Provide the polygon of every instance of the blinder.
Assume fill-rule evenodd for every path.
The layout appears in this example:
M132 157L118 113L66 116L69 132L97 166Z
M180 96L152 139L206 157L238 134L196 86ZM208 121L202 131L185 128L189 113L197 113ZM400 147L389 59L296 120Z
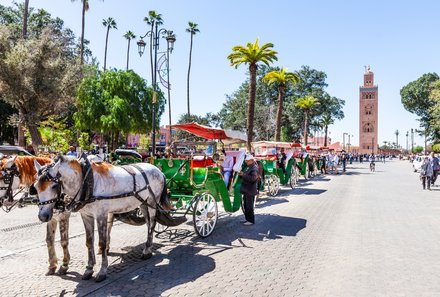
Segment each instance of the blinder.
M37 175L40 182L49 181L53 182L55 184L54 187L56 187L57 194L56 198L52 199L42 202L38 202L38 206L47 205L55 202L54 208L63 211L65 210L64 193L62 193L62 183L60 180L61 175L60 175L59 171L56 176L52 176L49 171L53 167L55 163L42 167L37 173ZM32 195L36 195L38 194L34 184L31 185L29 192Z

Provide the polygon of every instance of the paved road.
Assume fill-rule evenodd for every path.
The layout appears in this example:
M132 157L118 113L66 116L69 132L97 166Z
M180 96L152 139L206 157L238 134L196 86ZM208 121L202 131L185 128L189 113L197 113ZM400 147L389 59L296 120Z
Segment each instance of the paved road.
M417 174L412 173L410 162L394 161L376 165L376 173L370 173L366 164L352 164L347 174L321 176L306 182L294 191L286 189L276 198L262 198L257 207L256 226L240 226L241 214L223 214L213 235L205 240L197 238L189 225L174 229L155 238L155 256L146 262L139 259L145 237L145 228L118 224L113 230L109 276L103 283L79 280L85 266L86 255L82 226L79 216L73 216L71 226L71 243L72 263L67 276L44 276L47 266L46 251L44 239L45 225L36 223L36 208L27 207L8 214L0 213L0 296L304 296L440 296L440 199L440 186L432 191L423 191Z

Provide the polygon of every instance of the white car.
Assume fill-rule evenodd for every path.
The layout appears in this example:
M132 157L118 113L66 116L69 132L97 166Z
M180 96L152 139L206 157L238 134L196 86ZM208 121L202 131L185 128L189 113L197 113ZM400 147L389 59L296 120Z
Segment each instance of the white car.
M420 172L422 164L423 164L423 158L421 156L417 156L414 160L413 162L413 166L414 172Z

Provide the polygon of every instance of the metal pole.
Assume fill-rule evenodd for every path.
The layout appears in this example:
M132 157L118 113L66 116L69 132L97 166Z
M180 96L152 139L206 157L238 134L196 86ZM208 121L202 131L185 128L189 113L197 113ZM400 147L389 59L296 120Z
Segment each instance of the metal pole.
M406 136L406 149L408 152L408 141L409 131L407 131Z
M343 148L345 151L345 134L347 133L343 133Z
M171 144L172 140L172 130L171 126L172 122L171 117L171 110L170 91L170 87L169 68L169 56L170 51L169 47L169 43L167 40L167 85L168 97L169 115L169 145Z
M155 155L156 141L155 132L156 132L155 128L156 124L156 109L155 107L157 99L156 97L157 95L156 91L157 91L156 81L157 77L157 56L158 38L159 40L158 33L158 23L156 22L155 26L155 30L156 31L152 32L153 36L154 59L153 72L153 90L152 111L152 153L153 157Z
M414 145L414 131L412 127L411 129L411 153L413 153Z

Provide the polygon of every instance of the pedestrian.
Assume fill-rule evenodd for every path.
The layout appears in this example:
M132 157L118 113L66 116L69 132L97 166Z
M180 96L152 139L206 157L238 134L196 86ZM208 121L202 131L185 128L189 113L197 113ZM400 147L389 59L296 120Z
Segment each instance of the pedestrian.
M78 157L76 152L76 148L74 146L70 146L69 149L69 150L66 155L69 156L71 156Z
M335 154L333 157L333 166L332 173L334 169L334 171L335 171L337 175L339 174L338 169L338 167L340 159L338 154Z
M347 159L347 155L344 150L341 155L342 166L343 168L343 172L346 172L346 165Z
M254 208L254 204L255 196L257 193L258 171L258 166L253 157L249 152L245 157L245 161L247 165L247 168L245 172L240 171L239 174L242 178L240 193L243 194L242 202L243 204L243 209L245 217L244 225L252 225L255 223Z
M430 161L428 156L425 156L423 163L421 167L420 173L420 177L422 181L423 190L424 189L426 189L431 190L431 180L433 173L432 165Z
M282 169L283 173L286 174L286 167L285 165L287 157L285 153L285 152L284 148L281 148L279 152L278 152L276 156L277 158L277 163L278 167Z
M223 176L226 187L228 188L229 182L230 177L233 169L234 162L233 158L229 153L229 156L223 148L222 152L225 157L224 161L220 164L222 174Z
M438 157L432 151L430 161L432 166L433 172L433 174L431 180L431 185L434 186L434 184L438 176L439 168L440 168L439 161Z

